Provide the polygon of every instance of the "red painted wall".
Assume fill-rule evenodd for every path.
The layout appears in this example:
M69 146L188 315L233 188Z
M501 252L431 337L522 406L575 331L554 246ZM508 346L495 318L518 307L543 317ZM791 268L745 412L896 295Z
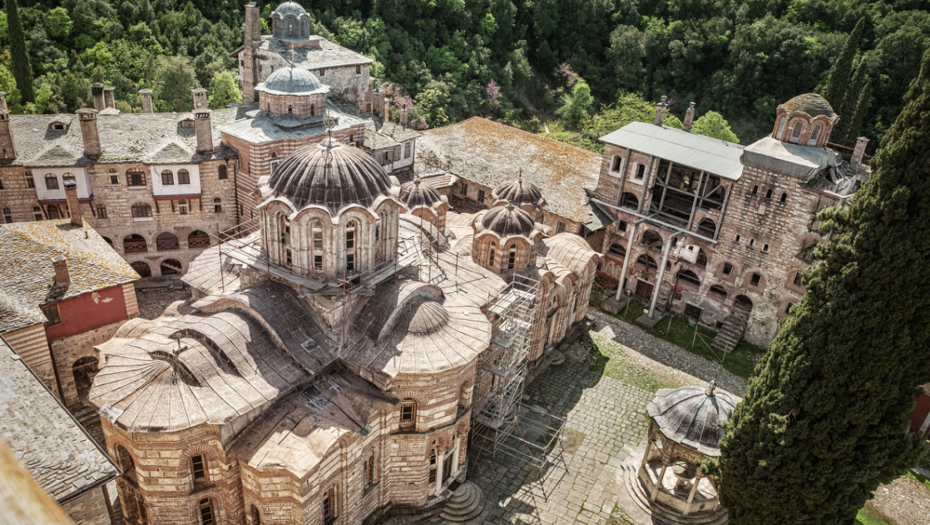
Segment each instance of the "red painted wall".
M918 432L921 426L930 412L930 396L923 394L918 398L915 408L908 417L910 424L910 432Z
M46 326L46 334L49 341L81 333L128 317L123 293L121 285L111 287L65 300L58 303L60 317L62 322L56 325Z

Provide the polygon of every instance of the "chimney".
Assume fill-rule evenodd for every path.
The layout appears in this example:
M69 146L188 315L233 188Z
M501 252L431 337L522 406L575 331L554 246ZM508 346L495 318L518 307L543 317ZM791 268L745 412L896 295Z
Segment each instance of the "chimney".
M143 113L153 113L152 98L152 91L149 89L143 89L138 92L140 94L143 111Z
M686 112L684 121L682 127L682 131L690 132L693 124L695 109L695 102L691 102L689 107Z
M115 108L115 97L114 93L115 91L115 87L109 86L104 86L104 102L105 108Z
M5 110L3 111L8 111L6 97L7 93L5 92L0 91L0 109Z
M869 141L868 137L859 137L857 141L851 157L850 162L852 165L858 167L862 162L865 152L866 147Z
M204 108L195 111L195 127L197 143L197 151L203 153L212 152L214 148L213 141L211 121L211 110Z
M77 226L83 227L82 217L77 192L77 185L75 181L71 180L66 180L63 184L66 196L67 203L71 218L71 223Z
M208 107L207 96L207 90L203 88L196 88L192 89L193 99L193 106L194 110L202 109L206 109Z
M250 2L245 8L245 22L244 33L247 45L254 41L257 41L261 39L261 32L260 11L256 2Z
M0 159L5 160L11 160L16 158L17 154L14 142L8 113L5 107L5 98L3 101L3 109L0 109Z
M56 285L66 285L70 284L70 278L67 261L63 256L59 255L53 258L53 265L55 273L55 281Z
M102 153L97 122L97 111L89 108L83 108L76 111L79 117L84 146L84 152L86 156L98 156Z
M662 125L665 117L667 105L666 106L667 96L663 95L661 99L660 103L657 104L656 109L654 120L654 125Z
M104 99L104 84L99 82L93 82L91 86L92 95L94 103L94 108L96 111L100 111L106 108L106 105Z

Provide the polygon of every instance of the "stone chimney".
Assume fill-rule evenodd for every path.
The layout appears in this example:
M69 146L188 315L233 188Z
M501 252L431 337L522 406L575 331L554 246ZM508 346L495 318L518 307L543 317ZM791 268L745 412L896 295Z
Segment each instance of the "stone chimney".
M5 110L3 111L8 111L6 97L7 93L5 92L0 91L0 109Z
M71 223L77 226L83 227L82 217L77 192L77 185L75 181L71 180L66 180L63 184L66 196L67 203L71 218Z
M193 101L193 106L194 110L203 109L208 108L207 94L207 90L203 88L196 88L192 89Z
M55 284L59 286L66 286L70 284L70 278L67 261L63 256L59 255L53 258L53 265L55 273Z
M247 45L252 42L257 41L261 39L261 31L260 10L256 2L250 2L245 8L245 22L244 33Z
M866 147L869 141L868 137L859 137L857 141L851 157L850 162L852 165L858 167L862 162L865 152Z
M143 113L153 113L152 96L152 91L149 89L143 89L138 92L140 94L141 98Z
M94 103L94 109L97 111L101 111L106 108L104 97L104 91L105 87L103 83L97 82L93 82L91 86L92 95Z
M695 111L695 102L691 102L689 107L686 112L684 122L683 120L682 130L690 133L693 123Z
M11 160L16 158L17 154L14 142L8 113L5 107L5 98L3 101L3 107L0 111L0 159L5 160Z
M83 108L76 111L79 118L84 145L84 151L86 156L99 156L102 152L97 123L97 111L89 108Z
M211 120L211 110L205 108L194 111L195 117L195 127L197 143L197 151L203 153L212 152L214 148L213 142Z
M667 106L667 96L663 95L660 102L656 106L656 110L654 120L654 125L662 125L666 114Z
M111 86L104 86L104 103L106 108L115 108L115 87Z

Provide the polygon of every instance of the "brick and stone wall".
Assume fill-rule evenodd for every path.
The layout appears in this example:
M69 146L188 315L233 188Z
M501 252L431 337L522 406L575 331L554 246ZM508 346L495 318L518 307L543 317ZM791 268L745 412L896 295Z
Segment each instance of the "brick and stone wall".
M109 509L107 505L106 496L104 487L97 487L67 502L59 505L76 525L109 525L112 523Z
M99 358L94 347L111 339L121 325L127 321L128 317L119 321L108 324L67 337L51 341L49 345L54 357L54 361L63 396L63 402L70 410L75 411L83 406L80 400L74 372L74 365L83 358L95 360ZM104 363L99 363L100 367Z

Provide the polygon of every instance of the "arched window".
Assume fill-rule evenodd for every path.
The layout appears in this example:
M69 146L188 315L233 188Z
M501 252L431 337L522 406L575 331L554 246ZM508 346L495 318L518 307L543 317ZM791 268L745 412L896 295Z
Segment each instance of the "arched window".
M514 270L515 265L516 253L516 248L518 247L514 244L510 246L510 251L508 257L507 270Z
M57 176L50 173L45 176L46 190L55 190L59 189L59 182Z
M62 182L65 183L69 182L76 183L76 179L74 174L70 173L64 173L62 177Z
M652 230L646 230L643 235L641 239L641 243L647 246L651 249L657 251L662 251L662 240L658 233Z
M346 223L346 272L354 272L356 269L356 243L357 225L356 221L353 220Z
M399 405L400 409L399 426L401 431L412 431L416 429L417 405L415 400L411 399L406 399Z
M435 444L430 446L429 462L429 466L428 483L431 485L435 483L437 478L437 470L438 466L436 449Z
M49 219L54 220L60 219L61 217L60 211L57 205L48 205L47 208Z
M190 466L191 468L192 478L195 482L198 480L208 481L208 473L206 461L203 455L200 454L192 456Z
M646 270L655 272L658 268L656 261L651 257L644 254L639 257L636 262L637 265Z
M200 510L201 525L213 525L216 523L215 520L214 512L210 498L206 498L201 500L199 504Z
M311 116L315 116L315 105L313 104L311 104L310 109L310 114Z
M261 518L260 513L258 508L254 504L251 506L251 510L252 524L255 525L261 525Z
M147 251L147 246L145 238L137 234L132 234L124 238L124 252L127 253L143 252Z
M118 444L116 446L116 459L118 464L124 475L124 479L128 480L133 484L137 484L137 475L132 457L128 451L122 446L122 445Z
M214 213L222 213L222 202L221 198L215 198L213 202L214 206Z
M709 295L712 297L722 301L726 299L727 293L725 289L721 286L717 285L712 285L709 290Z
M157 251L164 251L179 250L179 241L176 235L166 232L159 234L156 238L156 247Z
M323 509L324 525L329 525L335 522L336 517L337 519L337 512L336 491L334 486L324 493L323 502Z
M800 140L800 137L803 126L802 122L797 122L794 126L792 132L789 142L797 144Z
M695 273L688 270L682 270L677 273L677 278L680 283L691 286L696 288L700 287L700 283L699 279Z
M496 244L492 241L490 244L487 265L492 268L495 266L495 258L496 254L495 252Z
M143 278L151 276L151 270L149 266L146 262L141 261L137 261L130 264L133 270L134 270Z
M180 215L184 215L188 214L188 205L187 201L182 199L178 201L178 205L179 213Z
M754 185L751 191L751 195L754 196L757 194L758 190L758 186L756 186Z
M771 188L766 191L765 199L771 199L773 192L773 191Z
M226 166L221 164L218 168L218 179L222 180L226 180L228 176L228 171Z
M36 205L33 209L34 216L37 221L43 220L44 216L41 207L37 206Z
M4 222L8 224L13 222L11 209L7 207L8 208L3 208L2 212L4 218Z
M323 271L323 263L324 259L323 248L323 226L321 220L314 220L311 224L313 267L314 271Z
M209 236L206 232L199 230L195 230L188 235L188 248L191 249L205 248L210 246L210 240Z
M293 110L292 105L288 105L288 114L292 114L293 112Z
M780 202L783 203L785 203L787 198L787 193L783 193L780 198Z
M162 185L174 185L174 179L173 172L169 170L163 170L161 173Z
M624 192L622 198L620 205L623 207L634 209L638 209L638 199L634 193Z
M716 232L716 225L713 220L706 218L701 220L698 226L698 233L708 237L713 237Z
M152 215L151 207L147 204L143 203L137 203L132 205L131 209L131 213L133 218L140 218L151 217Z
M780 121L778 130L776 138L780 140L784 137L783 136L785 129L787 120L786 117L782 117Z
M807 144L809 146L815 146L819 137L821 130L821 125L818 124L814 127L810 137Z
M626 251L624 247L620 244L615 243L610 245L609 250L608 250L610 254L623 258L625 257Z
M365 486L366 490L370 488L378 482L378 472L377 472L376 455L374 449L368 453L368 457L366 458L364 467L365 469Z
M190 175L187 169L182 169L178 171L178 184L190 184Z

